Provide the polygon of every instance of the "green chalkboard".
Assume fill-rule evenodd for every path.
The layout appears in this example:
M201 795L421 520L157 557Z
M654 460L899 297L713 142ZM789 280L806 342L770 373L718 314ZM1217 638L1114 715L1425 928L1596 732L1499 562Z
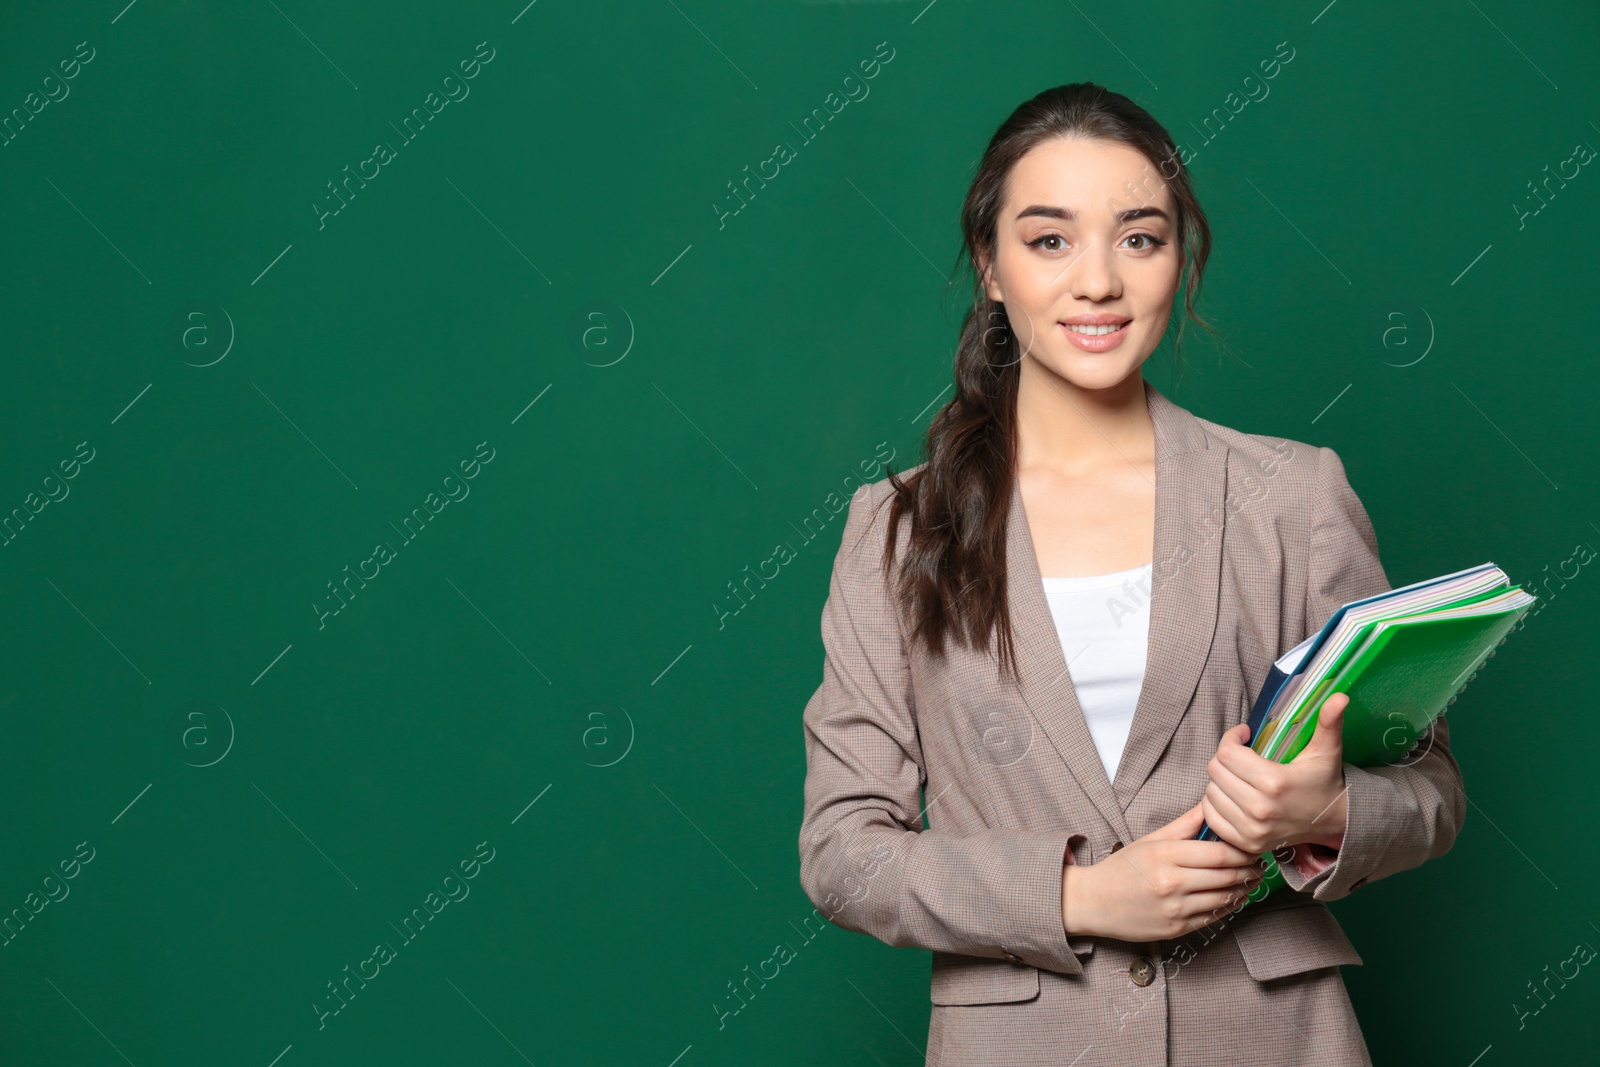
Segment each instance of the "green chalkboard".
M309 4L112 1L10 7L0 19L0 317L0 584L4 621L0 1060L8 1064L922 1064L930 958L819 923L797 880L805 702L821 678L819 616L842 523L828 498L911 464L949 378L966 281L955 273L960 202L988 136L1017 103L1054 84L1093 79L1138 99L1183 142L1217 241L1201 305L1226 342L1189 330L1180 363L1158 351L1146 373L1175 402L1224 425L1334 446L1370 512L1395 584L1492 559L1545 603L1463 700L1455 747L1473 805L1452 853L1335 906L1367 964L1345 974L1378 1063L1600 1063L1600 979L1566 965L1580 942L1600 946L1599 863L1587 845L1598 780L1585 747L1514 727L1519 715L1566 716L1582 738L1600 580L1583 566L1600 542L1592 305L1600 133L1593 5L1094 5L885 2ZM769 976L751 1000L730 991L753 971Z

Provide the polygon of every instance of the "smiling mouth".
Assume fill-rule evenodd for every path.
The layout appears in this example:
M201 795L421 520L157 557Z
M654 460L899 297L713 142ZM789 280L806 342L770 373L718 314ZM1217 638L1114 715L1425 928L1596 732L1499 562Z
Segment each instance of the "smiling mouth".
M1108 325L1100 326L1077 324L1061 324L1069 331L1087 337L1099 337L1113 334L1125 329L1129 325L1128 321L1114 326Z

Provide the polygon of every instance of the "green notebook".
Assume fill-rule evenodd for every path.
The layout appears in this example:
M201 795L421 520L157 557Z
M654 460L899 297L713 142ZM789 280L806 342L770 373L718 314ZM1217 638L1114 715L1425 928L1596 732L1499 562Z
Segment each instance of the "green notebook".
M1368 623L1356 641L1332 667L1336 673L1316 684L1274 733L1263 733L1267 749L1262 755L1281 763L1290 762L1313 737L1320 703L1337 692L1349 695L1342 732L1343 760L1359 767L1399 762L1501 644L1534 599L1519 588L1485 596L1473 603L1414 616Z
M1304 654L1296 671L1275 670L1269 685L1278 687L1251 745L1260 754L1279 763L1290 763L1313 737L1321 703L1336 692L1349 695L1341 731L1344 761L1361 768L1404 762L1440 715L1475 676L1537 599L1514 585L1491 563L1342 606L1315 637L1293 651ZM1286 883L1274 857L1265 853L1265 877L1249 898L1255 903Z

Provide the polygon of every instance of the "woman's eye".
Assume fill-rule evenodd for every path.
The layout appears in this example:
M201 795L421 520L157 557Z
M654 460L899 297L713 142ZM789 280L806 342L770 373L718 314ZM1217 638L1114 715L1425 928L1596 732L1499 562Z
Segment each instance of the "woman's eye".
M1043 248L1051 252L1061 250L1064 244L1064 238L1056 234L1046 234L1025 243L1030 247ZM1137 233L1129 236L1126 240L1131 241L1142 241L1145 243L1132 249L1141 252L1150 252L1157 248L1165 246L1168 242L1147 233ZM1047 246L1046 242L1056 242Z
M1137 233L1129 236L1128 240L1142 239L1147 243L1140 248L1135 250L1141 251L1152 250L1166 245L1167 242L1147 233Z

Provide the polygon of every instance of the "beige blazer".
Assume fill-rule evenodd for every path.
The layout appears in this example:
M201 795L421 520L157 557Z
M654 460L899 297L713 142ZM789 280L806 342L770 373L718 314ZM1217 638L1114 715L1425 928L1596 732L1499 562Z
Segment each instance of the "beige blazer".
M1156 447L1155 537L1147 670L1115 781L1108 780L1079 705L1045 596L1020 494L1014 485L1009 505L1005 574L1021 687L1000 680L996 657L949 641L943 659L908 644L906 618L888 592L882 561L891 484L884 478L853 495L821 620L825 657L822 681L803 711L807 767L799 842L801 884L822 915L840 927L932 952L927 1064L1193 1065L1371 1063L1338 967L1363 961L1325 904L1449 850L1465 818L1462 782L1441 716L1421 757L1393 767L1345 768L1349 818L1338 860L1309 879L1293 862L1282 864L1290 888L1183 938L1143 943L1064 935L1060 895L1063 862L1094 863L1198 803L1208 783L1207 766L1225 730L1245 720L1272 661L1304 638L1342 603L1389 589L1370 522L1333 449L1233 430L1195 416L1145 382ZM909 522L900 529L896 569L904 562Z

